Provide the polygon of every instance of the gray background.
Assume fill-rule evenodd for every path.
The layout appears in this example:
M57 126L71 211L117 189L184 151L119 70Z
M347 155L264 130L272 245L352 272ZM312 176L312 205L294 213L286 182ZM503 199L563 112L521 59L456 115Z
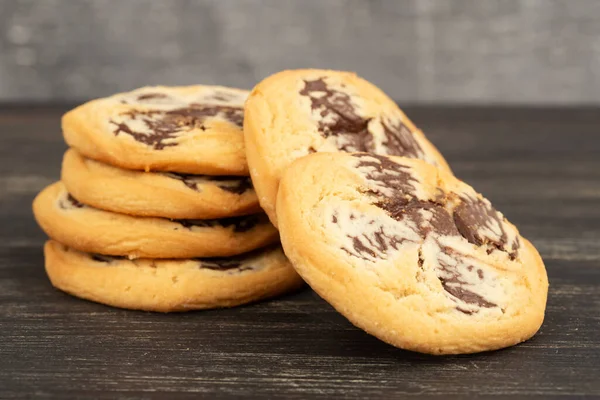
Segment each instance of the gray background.
M0 101L76 101L149 84L211 83L251 88L257 80L284 68L316 67L353 70L379 85L393 98L407 103L450 103L569 104L600 103L600 1L596 0L298 0L181 0L163 1L139 0L0 0Z

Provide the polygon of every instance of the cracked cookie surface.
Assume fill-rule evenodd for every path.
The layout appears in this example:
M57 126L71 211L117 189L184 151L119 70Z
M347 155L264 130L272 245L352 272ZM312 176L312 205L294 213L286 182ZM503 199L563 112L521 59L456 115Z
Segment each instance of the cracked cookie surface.
M170 312L235 306L276 296L300 287L304 283L294 270L278 245L267 247L244 255L224 258L165 260L143 259L130 260L126 258L81 252L50 239L44 247L47 273L53 285L59 289L81 298L117 307L149 311Z
M243 90L216 86L197 86L168 87L164 86L147 87L88 102L66 113L62 120L63 133L67 143L87 157L126 169L153 171L167 171L194 174L219 175L248 175L242 127L244 114L243 108L248 92Z
M277 225L275 205L279 181L286 168L296 159L315 152L366 152L402 156L422 159L441 168L449 170L447 163L437 150L388 96L372 84L349 72L321 70L296 70L280 72L262 81L251 91L245 106L244 132L250 171L261 205L273 223Z
M471 187L445 171L420 160L360 153L351 154L332 153L311 155L293 163L282 179L277 205L280 234L284 249L301 276L325 299L357 326L389 343L402 348L435 354L466 353L497 349L518 343L534 335L543 321L548 285L544 264L537 251L494 206Z

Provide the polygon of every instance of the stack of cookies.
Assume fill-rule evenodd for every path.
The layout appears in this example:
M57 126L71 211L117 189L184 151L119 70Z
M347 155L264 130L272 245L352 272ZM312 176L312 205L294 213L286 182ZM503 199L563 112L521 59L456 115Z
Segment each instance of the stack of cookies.
M39 224L51 239L45 245L46 270L54 286L79 297L118 307L156 311L177 311L233 306L284 293L300 286L302 281L282 253L277 231L262 211L248 173L242 128L243 108L248 92L224 87L190 86L186 87L148 87L89 102L67 113L62 122L64 137L71 148L64 155L61 180L44 189L33 202L34 214Z
M455 177L444 157L388 96L375 86L352 73L323 70L282 71L260 82L250 93L220 87L146 88L90 102L64 115L63 132L71 148L65 155L61 181L45 189L33 203L37 220L52 239L45 245L46 267L54 286L78 296L119 307L164 311L230 306L283 293L301 285L302 279L352 323L388 343L406 349L434 354L469 353L514 345L533 336L543 322L548 286L544 264L535 248L486 198ZM285 253L279 249L277 228Z

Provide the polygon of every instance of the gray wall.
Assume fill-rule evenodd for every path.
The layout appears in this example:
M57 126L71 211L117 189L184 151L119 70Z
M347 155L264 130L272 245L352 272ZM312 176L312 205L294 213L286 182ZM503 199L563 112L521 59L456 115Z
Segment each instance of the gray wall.
M396 100L413 103L600 103L600 1L596 0L304 0L181 0L163 1L141 0L0 0L0 101L55 100L76 100L99 96L148 84L216 83L249 88L259 79L284 68L315 67L353 70L378 84Z

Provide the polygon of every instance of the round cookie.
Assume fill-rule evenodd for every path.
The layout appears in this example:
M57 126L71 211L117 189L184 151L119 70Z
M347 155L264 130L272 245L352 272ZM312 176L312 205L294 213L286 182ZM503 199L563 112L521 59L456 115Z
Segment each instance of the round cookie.
M243 253L276 242L278 238L277 232L264 214L211 220L171 220L163 218L138 217L106 211L84 205L69 194L61 182L57 182L44 189L34 200L33 209L37 221L49 237L80 251L137 258L179 258L229 256Z
M301 276L314 290L354 324L382 340L400 348L434 354L470 353L501 348L519 343L533 336L543 322L548 285L544 263L535 248L491 204L471 187L448 173L420 160L367 154L322 153L308 156L293 163L282 177L277 203L280 234L285 253Z
M179 219L211 219L253 214L262 212L249 177L237 177L209 176L127 170L115 167L84 157L72 148L64 154L61 178L69 193L82 202L91 206L105 210L139 216L152 216Z
M171 260L139 259L135 260L80 252L50 239L44 246L46 271L53 285L57 288L78 297L120 308L165 312L184 311L235 306L279 295L301 287L303 282L291 266L279 246L273 246L239 256L228 258Z
M70 111L63 116L62 127L66 142L87 157L126 169L166 171L194 174L219 175L248 175L242 128L244 102L249 92L243 90L214 86L197 86L180 87L145 87L126 93L122 93L88 102Z
M261 205L273 223L277 226L275 206L279 181L286 168L296 159L314 152L365 152L419 158L449 171L448 165L442 156L393 101L378 88L353 73L327 70L293 70L276 73L261 82L251 91L245 106L244 133L250 172Z

